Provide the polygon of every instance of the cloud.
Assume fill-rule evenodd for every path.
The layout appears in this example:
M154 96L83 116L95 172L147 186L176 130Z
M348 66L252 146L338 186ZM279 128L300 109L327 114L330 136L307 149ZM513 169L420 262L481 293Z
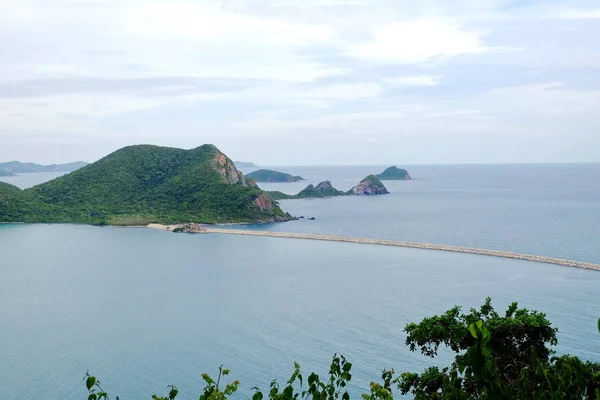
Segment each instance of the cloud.
M167 76L160 77L129 79L125 78L113 78L75 77L26 80L22 80L0 83L0 97L43 97L55 95L79 93L83 95L89 95L93 93L131 93L143 96L176 96L193 93L221 93L244 90L264 83L257 80L246 80L223 78L207 78Z
M382 79L383 82L389 84L397 86L435 86L439 85L441 78L436 76L426 75L414 75L412 76L387 77Z
M422 63L464 54L480 54L486 51L486 47L482 45L481 34L466 29L459 24L433 19L419 19L396 22L373 30L373 41L353 47L350 53L355 57L377 62L391 62L401 64L411 64Z
M596 8L592 9L568 9L560 11L552 16L556 18L575 19L600 19L600 8Z
M398 154L398 148L406 149L405 157L434 157L448 161L451 153L479 159L494 158L501 141L509 150L522 143L554 137L555 152L547 145L548 154L558 155L568 137L577 137L586 149L599 128L600 56L595 38L600 36L598 5L588 0L575 0L568 2L507 2L503 0L460 0L451 3L441 0L399 2L390 0L205 0L201 1L179 0L0 0L0 159L13 157L14 151L24 152L36 140L43 140L49 150L39 155L60 154L59 143L79 143L86 154L76 157L92 160L118 145L145 142L191 147L209 141L246 151L240 157L252 159L254 154L275 144L283 151L298 143L298 160L306 156L306 163L319 163L318 154L309 150L326 141L340 145L339 163L354 162L366 145L377 157ZM265 157L277 157L278 152L264 152Z

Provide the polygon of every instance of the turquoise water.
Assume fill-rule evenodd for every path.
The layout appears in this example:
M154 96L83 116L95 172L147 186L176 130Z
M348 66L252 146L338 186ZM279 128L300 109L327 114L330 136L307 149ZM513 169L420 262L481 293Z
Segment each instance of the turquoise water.
M86 398L81 378L87 370L102 378L105 388L124 399L148 398L151 393L163 394L170 382L180 386L182 399L198 398L201 372L213 372L223 363L243 385L238 398L247 398L256 384L265 390L272 378L287 379L296 360L307 370L325 373L333 352L342 352L354 363L353 393L362 393L384 368L417 372L432 361L407 350L402 329L406 324L443 311L457 304L467 307L480 305L487 295L493 297L498 310L517 299L523 306L544 311L560 330L558 351L600 362L600 336L595 325L599 315L600 273L537 263L422 250L273 238L214 235L181 235L141 228L103 228L67 225L0 225L0 398L9 400L39 398ZM283 207L295 215L315 216L318 220L261 226L261 230L310 231L495 248L599 262L599 165L564 166L496 166L410 167L414 182L386 182L392 195L367 198L356 197L281 202ZM298 184L269 184L269 188L293 192L311 182L330 178L339 188L347 188L378 167L307 167L288 170L312 179ZM24 188L42 178L31 175L15 182Z
M257 227L260 229L331 234L455 245L517 252L600 263L600 164L520 165L414 166L407 168L415 180L411 181L384 181L391 194L377 197L343 197L324 199L281 201L282 207L293 215L317 217L315 221L301 221ZM265 190L279 190L289 193L296 193L307 185L329 178L338 189L348 189L369 173L381 171L383 167L288 167L287 172L305 177L307 181L295 183L260 183Z
M103 378L104 385L123 399L147 398L149 392L163 392L166 384L177 383L184 399L194 398L201 387L199 374L225 364L244 385L239 398L246 398L253 386L266 387L272 378L286 379L295 360L309 370L324 372L333 352L341 352L355 363L355 383L361 390L387 366L402 371L419 371L429 360L408 351L404 344L403 327L408 323L445 310L455 304L474 306L481 304L486 296L493 296L499 309L515 299L528 307L545 311L561 332L559 350L600 361L600 341L595 322L600 313L597 301L600 285L599 272L495 258L420 250L272 238L217 235L181 235L141 228L103 228L61 225L6 225L0 227L2 258L0 270L0 385L3 399L58 398L85 398L81 378L87 369Z

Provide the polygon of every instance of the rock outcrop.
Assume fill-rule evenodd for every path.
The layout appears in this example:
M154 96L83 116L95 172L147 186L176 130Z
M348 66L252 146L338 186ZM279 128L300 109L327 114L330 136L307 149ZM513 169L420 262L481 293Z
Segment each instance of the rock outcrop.
M206 229L202 227L202 225L195 223L191 223L178 227L173 230L173 232L178 233L207 233Z
M234 163L225 155L219 151L215 146L216 151L212 165L228 184L238 184L244 186L256 187L256 183L252 179L248 179L244 176L242 172L238 171Z
M269 197L266 193L261 193L254 201L254 205L256 206L262 211L272 212L274 208L273 203Z
M381 180L410 180L412 179L410 175L407 170L398 168L395 166L393 166L388 168L380 174L375 176Z
M350 190L347 194L356 195L376 195L389 194L389 192L382 182L374 175L370 175L364 179L357 185Z

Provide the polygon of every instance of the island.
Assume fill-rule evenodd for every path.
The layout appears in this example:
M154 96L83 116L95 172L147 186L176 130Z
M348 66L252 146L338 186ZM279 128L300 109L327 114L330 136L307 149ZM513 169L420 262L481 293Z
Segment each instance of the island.
M259 168L259 166L251 162L239 161L234 161L234 165L238 168Z
M369 175L358 184L348 191L346 192L335 189L332 185L330 181L324 181L315 186L311 184L294 196L278 191L271 191L267 192L270 198L275 201L293 199L325 198L332 197L354 195L372 195L389 194L388 190L378 178L373 175Z
M257 182L297 182L305 179L304 178L281 172L273 170L261 169L245 175L249 178Z
M10 161L12 162L0 163L0 173L4 172L12 174L33 173L46 172L71 172L79 169L89 164L88 163L82 162L77 162L62 164L43 165L32 163L24 163L17 161Z
M282 211L276 203L250 179L237 170L233 162L213 145L204 145L191 150L187 150L147 145L136 145L123 148L86 167L32 188L24 190L4 183L0 183L0 222L53 223L78 223L98 225L146 225L152 223L200 223L209 224L220 223L288 221L293 217Z
M399 167L394 166L388 168L381 173L375 176L381 180L410 180L412 179L410 175L407 170L398 168Z
M389 192L382 182L374 175L370 175L365 178L357 185L351 189L348 193L354 195L376 195L389 194Z

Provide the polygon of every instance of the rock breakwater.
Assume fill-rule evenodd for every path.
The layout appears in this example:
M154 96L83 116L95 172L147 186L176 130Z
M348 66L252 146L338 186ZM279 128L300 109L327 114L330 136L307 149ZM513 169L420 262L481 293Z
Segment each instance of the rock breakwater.
M443 245L375 239L350 237L299 233L244 230L213 228L204 226L203 233L227 234L287 238L318 240L340 242L390 246L452 252L498 257L536 262L600 271L600 264L589 263L585 262L525 254L504 251L492 250L447 245Z

